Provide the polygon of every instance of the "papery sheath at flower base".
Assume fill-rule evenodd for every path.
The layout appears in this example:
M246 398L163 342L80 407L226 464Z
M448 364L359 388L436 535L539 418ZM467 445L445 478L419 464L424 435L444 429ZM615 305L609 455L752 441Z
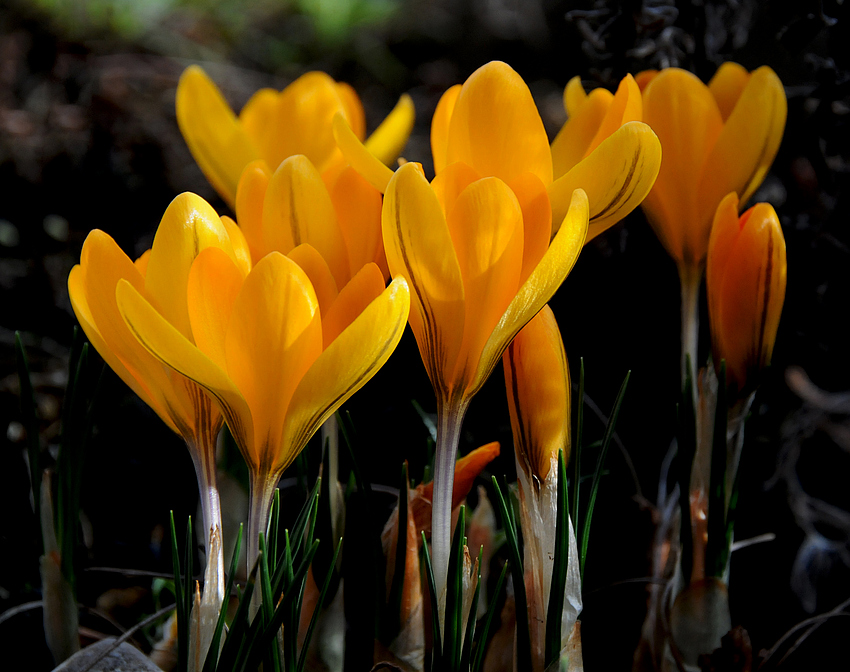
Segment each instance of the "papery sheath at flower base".
M721 359L726 361L727 383L737 397L745 395L757 385L759 372L770 362L785 296L787 274L786 245L779 221L773 206L759 202L738 217L738 195L730 192L717 207L708 248L707 277L707 294L715 368L719 369Z
M262 158L273 172L288 156L305 155L320 173L333 172L346 165L334 141L332 122L335 114L340 113L361 140L365 137L366 122L362 104L354 89L345 83L339 83L323 72L311 72L304 74L280 92L267 88L256 91L237 117L218 89L200 67L192 65L184 71L177 88L176 105L178 124L193 156L214 188L232 208L235 203L238 183L244 169L251 162ZM413 125L414 111L410 96L403 95L395 108L365 142L370 151L386 164L393 162L404 147Z
M743 205L762 182L778 150L787 117L787 102L781 81L769 67L763 66L750 73L735 63L723 63L707 86L691 73L675 68L641 74L639 78L643 87L643 118L660 138L664 156L655 185L642 204L650 224L667 251L677 264L682 287L683 325L682 373L684 381L686 354L690 357L692 367L697 368L697 300L714 214L721 200L730 192L735 192Z
M162 320L188 340L194 339L189 316L187 289L191 265L202 251L212 248L227 259L240 279L247 274L251 265L246 242L238 227L229 218L220 218L204 200L192 194L184 193L174 199L167 209L157 230L152 248L133 263L109 235L99 230L91 231L84 244L80 264L73 268L68 279L69 294L74 311L91 343L111 368L174 431L183 437L193 460L200 490L207 555L203 600L192 616L198 618L199 637L200 647L191 647L202 663L214 630L224 593L220 506L215 477L215 441L222 422L219 411L204 390L187 378L164 366L141 346L121 318L116 299L116 286L125 282L157 308Z
M543 672L546 666L545 651L548 612L555 556L558 509L558 453L563 449L565 464L570 458L570 382L568 364L560 332L553 313L547 305L520 331L503 355L506 388L514 441L519 493L521 527L523 531L525 587L528 604L532 663L534 672ZM581 646L577 620L582 608L581 585L577 544L572 526L569 522L569 556L560 631L560 652L569 654L570 670L581 670Z
M248 567L257 561L259 533L265 530L271 497L283 471L289 466L323 422L374 375L392 353L403 332L410 306L407 282L399 277L385 288L382 274L374 263L364 267L346 284L326 314L321 313L316 290L299 264L275 251L265 256L242 281L231 259L215 250L201 252L191 268L188 296L189 314L195 336L194 343L172 327L130 283L119 283L117 298L123 318L146 349L158 359L205 389L216 401L248 465L251 484L248 540Z

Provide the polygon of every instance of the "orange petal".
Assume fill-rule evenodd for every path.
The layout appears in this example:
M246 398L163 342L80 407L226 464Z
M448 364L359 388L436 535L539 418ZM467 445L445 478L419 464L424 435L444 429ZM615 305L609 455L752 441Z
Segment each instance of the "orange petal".
M718 69L708 84L709 89L716 101L724 122L727 121L750 78L750 73L742 66L733 62L724 62Z
M338 289L332 273L325 260L312 245L305 243L292 249L287 256L298 264L308 277L315 291L323 320L338 296Z
M439 174L447 165L449 126L462 85L458 84L445 91L439 101L432 118L431 129L431 147L435 174Z
M254 93L245 105L239 115L239 120L245 132L251 139L255 147L265 160L269 159L271 134L274 126L278 102L279 92L270 88L263 88Z
M263 237L262 219L263 215L263 206L270 179L272 174L264 160L251 162L244 170L240 179L236 193L235 210L238 223L244 235L250 250L253 262L257 262L270 250L266 249Z
M585 156L588 155L625 123L642 120L642 103L640 90L632 75L626 75L620 83L616 92L598 128L595 136L586 150Z
M361 268L340 292L337 298L326 312L322 312L323 346L325 350L347 326L348 327L385 288L384 277L375 263L369 263Z
M438 199L446 216L452 211L459 195L471 184L482 177L476 171L465 163L457 162L446 167L435 177L431 183L432 188Z
M530 173L526 173L513 180L509 185L519 201L522 212L524 233L523 234L523 260L519 283L523 284L548 249L552 228L552 214L551 205L546 188L536 176Z
M329 191L347 252L349 265L352 270L360 269L369 262L376 262L383 257L383 245L381 233L381 218L382 198L380 193L351 167L345 167L334 182Z
M581 105L574 110L552 143L551 150L553 161L553 175L556 180L571 169L588 154L588 149L596 136L613 99L613 95L605 89L597 88L587 95Z

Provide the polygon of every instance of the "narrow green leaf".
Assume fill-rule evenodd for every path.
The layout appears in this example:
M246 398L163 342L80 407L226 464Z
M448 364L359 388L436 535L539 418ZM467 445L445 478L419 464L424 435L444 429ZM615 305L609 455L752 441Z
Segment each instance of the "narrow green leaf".
M503 567L494 592L491 598L484 626L481 631L479 638L476 644L475 654L471 672L481 672L485 656L491 626L502 589L506 581L508 566L509 562L506 561Z
M632 371L628 371L620 388L607 424L591 488L588 504L588 508L582 528L582 536L580 548L580 572L583 580L588 542L594 507L600 484L604 464L616 426L619 414L630 377Z
M463 539L465 532L465 506L461 506L450 549L447 582L445 612L445 625L443 635L443 643L444 663L453 670L458 669L461 652L460 643L462 628L463 576Z
M416 400L411 400L411 403L428 431L432 441L436 443L437 439L437 426L429 415L424 410Z
M439 604L436 589L435 578L427 542L424 531L422 533L422 545L424 557L425 572L428 584L431 603L432 637L432 662L431 667L432 671L442 670L443 651L441 634L439 620Z
M22 419L27 435L27 447L35 518L39 531L41 530L41 487L42 473L40 463L40 441L35 398L30 375L29 362L22 341L20 332L15 331L15 342L18 377L19 376ZM43 535L38 533L38 542L39 554L43 554Z
M169 514L171 538L172 564L174 580L175 604L178 628L178 670L186 670L188 666L188 637L189 625L186 610L185 612L184 586L181 569L175 522L172 509Z
M236 539L228 573L224 600L221 607L215 630L205 662L203 672L215 672L218 661L218 653L221 646L221 639L228 609L230 595L233 589L241 548L243 532L243 525L240 524Z
M357 459L355 455L354 446L354 441L356 437L354 426L349 413L345 412L345 416L337 412L338 424L345 444L348 450L358 488L362 492L371 492L371 483L366 479Z
M267 547L267 564L270 572L273 574L276 569L278 555L277 551L278 544L280 509L281 505L279 488L275 488L266 531Z
M237 661L249 646L248 634L250 629L249 620L250 604L255 587L257 575L260 567L259 557L251 571L244 591L240 597L239 603L222 650L217 669L227 672L237 669ZM258 613L255 623L261 623L262 616ZM177 668L182 670L187 668Z
M579 528L579 518L581 471L581 459L583 444L583 423L585 399L585 371L583 358L581 358L577 404L576 409L576 430L574 442L572 449L572 459L573 471L572 478L573 486L570 516L576 528L575 533L577 537L581 538L581 532Z
M557 513L553 569L547 613L544 653L544 669L557 659L561 650L561 633L564 599L569 558L568 495L566 481L566 469L563 450L559 450L558 462Z
M315 627L330 586L334 572L334 568L341 549L342 541L342 537L340 537L337 543L329 569L325 577L318 601L316 602L309 626L305 634L304 640L299 658L296 672L303 672L305 666L310 644Z
M726 378L726 363L723 359L720 366L713 433L708 500L708 514L707 529L708 537L705 550L705 563L706 571L709 575L719 577L723 575L725 568L724 558L728 555L723 551L726 544L726 478L727 446L726 441L728 410Z
M473 647L473 642L475 631L481 585L481 567L483 563L483 546L480 546L477 567L476 586L470 606L469 611L466 615L467 624L463 641L463 645L462 652L458 669L465 672L470 669L471 658Z
M686 363L687 371L678 412L676 471L679 488L680 518L680 540L682 545L681 568L683 577L689 580L693 565L693 543L690 504L690 480L696 448L696 418L694 404L695 395L693 388L694 382L691 372L691 361L686 355Z

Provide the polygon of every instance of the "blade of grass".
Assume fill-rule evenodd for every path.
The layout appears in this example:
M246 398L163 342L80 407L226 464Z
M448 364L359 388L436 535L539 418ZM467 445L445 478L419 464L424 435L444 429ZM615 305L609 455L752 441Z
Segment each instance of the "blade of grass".
M593 512L601 480L603 466L606 458L615 429L631 373L629 370L626 375L616 398L605 432L589 496L587 511L582 529L582 535L580 549L580 573L583 581L586 557Z
M477 617L478 607L481 585L481 567L483 563L483 546L480 546L477 567L476 586L470 606L469 611L466 616L467 622L466 630L463 640L462 654L460 659L459 670L466 672L470 669L473 641Z
M329 588L331 584L337 558L340 552L342 543L342 537L340 537L336 546L330 568L326 574L320 594L312 615L311 620L305 635L297 667L296 672L303 672L305 665L310 642Z
M443 655L442 640L439 623L439 604L436 592L436 587L434 573L427 542L424 531L422 533L422 544L424 559L425 572L427 580L431 602L432 648L432 652L431 671L441 670Z
M553 570L552 575L547 614L544 653L544 669L557 659L561 650L561 631L564 599L569 558L568 496L566 480L566 470L563 450L559 450L558 462L557 511Z
M446 595L443 640L444 662L452 670L458 669L461 652L460 645L462 618L463 588L463 551L465 527L465 506L461 506L450 549Z
M485 656L489 633L502 589L505 583L508 569L508 564L507 560L504 564L493 595L490 602L484 625L480 633L479 638L476 644L475 654L471 672L481 672Z
M362 492L371 492L371 484L365 477L360 467L354 451L354 441L356 437L354 426L349 413L341 414L337 412L338 420L338 424L345 444L348 450L358 488Z
M172 510L169 515L171 536L172 564L174 579L175 605L178 628L178 670L184 670L188 669L188 634L189 626L185 607L186 603L183 596L184 586L182 576L174 515Z
M20 385L20 392L22 420L27 433L27 449L30 471L34 512L36 522L40 531L41 521L41 483L42 473L40 463L40 441L35 398L30 375L29 362L22 341L20 332L15 331L15 340L17 369ZM38 540L39 555L43 554L43 535L39 533Z
M572 478L573 486L570 516L576 527L575 533L581 537L579 526L579 510L580 502L579 498L581 477L581 457L583 445L583 441L585 374L584 361L581 357L576 415L576 431L572 454L573 473Z
M693 401L695 397L693 387L694 383L691 373L691 366L689 356L686 360L687 371L681 399L678 409L678 428L677 435L678 451L676 459L679 488L680 520L680 540L682 548L681 567L683 577L689 582L693 566L693 541L690 514L690 484L691 474L696 448L696 419Z
M229 598L233 589L241 548L243 532L243 525L240 524L235 543L227 578L225 593L225 598L222 604L216 627L204 665L203 672L215 672L217 666L219 649L221 648L221 639L226 619L228 608Z
M720 370L716 400L710 468L708 511L707 531L708 537L705 552L705 568L711 576L722 577L725 569L724 550L726 543L726 479L727 445L726 441L728 410L726 379L726 362L722 359Z

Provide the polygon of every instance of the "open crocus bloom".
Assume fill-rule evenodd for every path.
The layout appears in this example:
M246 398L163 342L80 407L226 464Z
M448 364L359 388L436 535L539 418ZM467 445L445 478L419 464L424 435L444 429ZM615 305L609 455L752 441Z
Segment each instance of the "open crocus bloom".
M787 112L786 98L781 81L769 67L763 66L750 73L735 63L723 63L707 86L689 72L675 68L643 74L640 79L643 86L643 117L660 139L665 155L655 185L642 204L649 221L665 248L678 264L701 270L705 262L713 217L720 202L729 192L736 192L742 204L746 202L762 182L777 152L784 129Z
M385 289L381 273L374 264L363 268L346 286L325 314L321 314L316 291L304 270L292 260L276 252L266 255L244 279L233 259L217 250L204 250L193 263L188 284L188 312L195 340L176 330L132 284L121 282L116 293L122 316L142 345L155 357L204 388L215 399L247 463L251 479L248 561L251 567L257 558L259 533L265 529L271 497L281 475L324 421L373 376L388 358L401 337L409 312L409 295L406 281L399 277Z
M536 208L532 198L524 210L514 191L498 177L477 178L465 168L445 171L429 184L418 165L410 163L400 166L388 184L383 207L383 237L389 268L393 274L403 276L411 288L410 323L437 397L438 429L432 520L432 544L438 600L444 595L450 542L451 489L460 427L470 399L480 389L514 336L548 301L569 273L577 259L587 234L588 208L585 192L576 189L571 207L552 243L548 244L551 227L549 207ZM547 197L532 177L528 179L528 193Z
M522 528L525 538L523 563L529 614L529 622L533 669L541 672L545 667L545 643L548 609L554 565L558 514L558 452L563 449L565 462L569 461L570 443L570 384L568 364L558 325L550 308L546 306L520 331L503 356L505 378L514 442ZM571 634L582 607L580 574L576 539L570 522L569 527L569 557L561 623L561 650L581 642ZM580 650L571 652L571 669Z
M550 208L553 236L568 211L574 189L583 188L589 201L590 221L588 240L605 230L636 208L652 186L660 164L660 144L651 129L639 121L640 105L637 87L631 78L625 79L614 96L593 92L582 102L583 91L576 79L568 88L569 111L576 116L562 129L551 148L541 119L529 89L520 76L505 63L493 61L476 70L465 83L446 90L435 111L430 130L436 189L438 181L455 182L461 174L466 181L492 176L500 178L514 190L523 210ZM384 192L392 172L360 145L340 114L334 121L334 131L340 148L348 161L378 189Z
M726 360L727 383L740 395L755 388L757 373L770 362L785 295L787 271L785 240L775 210L767 203L758 203L738 218L738 197L732 192L724 198L717 210L709 242L707 268L707 294L715 365L719 368L721 360Z
M199 66L190 66L182 75L177 89L176 104L178 124L193 156L212 185L232 208L235 202L238 182L244 168L254 160L263 159L273 171L289 156L304 154L321 173L343 162L333 137L332 122L335 114L340 113L361 140L365 137L365 116L359 97L349 85L336 82L324 72L308 72L279 92L269 88L254 93L237 118L218 89ZM414 109L409 96L404 95L391 113L366 141L368 149L385 164L394 161L405 145L413 125Z
M199 252L212 248L227 259L240 279L248 273L251 264L246 243L239 229L231 220L219 217L204 200L192 194L184 193L174 199L167 209L156 233L152 248L133 264L107 233L93 229L84 243L80 263L71 270L68 283L72 306L88 338L106 362L137 395L151 407L170 428L184 438L193 460L199 485L208 550L204 595L200 617L201 655L205 654L214 629L224 592L223 563L221 556L221 516L215 478L215 441L222 422L220 413L205 392L194 382L164 366L140 344L122 320L116 299L116 287L123 282L156 307L163 321L190 343L194 339L187 300L187 291L190 269Z

